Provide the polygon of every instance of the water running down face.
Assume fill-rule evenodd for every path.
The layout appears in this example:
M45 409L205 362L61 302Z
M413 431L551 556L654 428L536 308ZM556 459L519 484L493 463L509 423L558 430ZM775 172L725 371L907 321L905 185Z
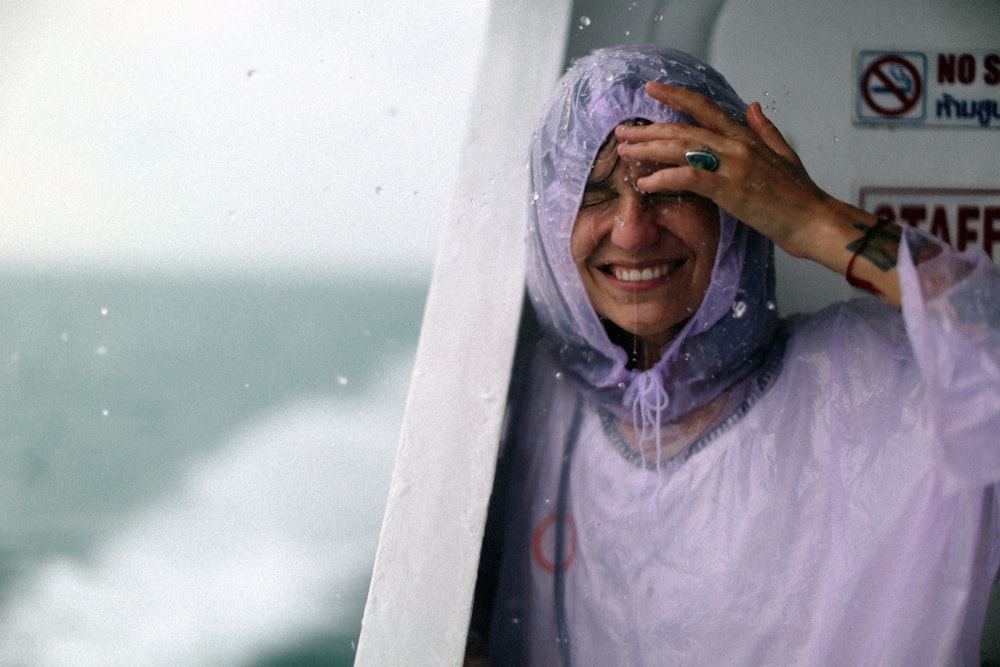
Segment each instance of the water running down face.
M607 328L613 340L634 355L634 362L642 368L654 365L661 352L698 308L710 284L719 238L718 208L708 199L686 192L641 192L635 186L636 179L671 165L638 162L620 158L615 151L616 140L612 137L599 151L590 173L571 236L571 252L592 306L600 317L615 326Z

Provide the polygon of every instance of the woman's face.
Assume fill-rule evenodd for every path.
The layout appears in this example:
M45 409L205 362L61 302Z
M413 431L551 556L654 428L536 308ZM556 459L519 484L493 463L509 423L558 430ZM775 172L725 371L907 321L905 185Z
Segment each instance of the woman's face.
M648 366L656 362L662 349L669 343L698 308L709 286L719 239L719 220L717 207L709 200L689 193L642 193L634 187L635 179L670 165L635 162L618 157L613 137L600 151L591 171L571 236L571 252L591 303L598 315L644 342Z

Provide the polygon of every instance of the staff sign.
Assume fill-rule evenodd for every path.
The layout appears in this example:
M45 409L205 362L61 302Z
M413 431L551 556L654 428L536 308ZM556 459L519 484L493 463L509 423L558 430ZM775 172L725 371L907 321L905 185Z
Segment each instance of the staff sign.
M920 228L939 238L960 251L976 248L982 249L996 262L1000 263L1000 190L994 189L876 187L862 187L859 194L859 204L862 208L891 221Z
M874 50L862 51L857 55L855 120L861 123L925 125L988 128L1000 128L1000 49L989 51L894 51Z

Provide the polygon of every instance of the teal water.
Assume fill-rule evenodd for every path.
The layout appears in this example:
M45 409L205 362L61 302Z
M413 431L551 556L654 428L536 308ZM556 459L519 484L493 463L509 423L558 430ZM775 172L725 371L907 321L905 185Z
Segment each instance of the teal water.
M298 616L296 608L250 615L245 598L219 601L211 637L225 639L230 620L233 647L216 654L233 663L259 666L351 664L368 573L357 557L375 535L403 399L427 287L426 283L375 283L353 280L308 283L81 275L10 275L0 276L0 604L0 617L20 628L0 648L0 656L29 666L73 643L72 628L115 628L113 620L76 618L68 627L58 614L95 607L94 600L126 597L136 586L118 585L115 562L153 562L165 544L188 540L185 526L218 515L218 526L198 526L192 576L178 576L179 585L196 587L218 551L232 549L224 558L241 562L242 554L283 535L282 549L269 556L274 578L264 570L257 588L264 590L284 577L303 588L283 567L282 553L300 554L287 546L307 544L318 562L338 563L338 547L353 555L322 576L328 598L338 607L336 627ZM286 633L252 640L246 652L235 645L251 635L273 612ZM89 632L96 653L120 640L112 630ZM349 518L341 532L356 531L365 547L344 547L335 531ZM127 654L157 662L153 639ZM187 610L178 606L175 639L183 645ZM241 525L227 525L223 518L250 506ZM163 517L170 517L180 538L164 539ZM142 629L142 600L126 602L140 611L127 621ZM299 515L272 513L269 508L291 502ZM182 572L188 561L178 555L163 568ZM189 664L201 664L199 642L192 641ZM342 440L321 447L314 443L335 431ZM199 501L231 509L201 512ZM294 572L327 572L299 564ZM156 567L143 567L151 581L158 577ZM298 440L281 443L294 430ZM202 582L207 591L219 578ZM247 539L254 530L264 537Z

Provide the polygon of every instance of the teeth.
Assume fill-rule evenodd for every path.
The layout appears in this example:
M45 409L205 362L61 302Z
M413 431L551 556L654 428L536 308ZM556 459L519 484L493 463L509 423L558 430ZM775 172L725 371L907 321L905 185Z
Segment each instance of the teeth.
M629 282L637 282L657 279L665 275L670 272L671 265L662 265L654 267L647 267L643 269L626 269L614 268L614 274L617 280Z

